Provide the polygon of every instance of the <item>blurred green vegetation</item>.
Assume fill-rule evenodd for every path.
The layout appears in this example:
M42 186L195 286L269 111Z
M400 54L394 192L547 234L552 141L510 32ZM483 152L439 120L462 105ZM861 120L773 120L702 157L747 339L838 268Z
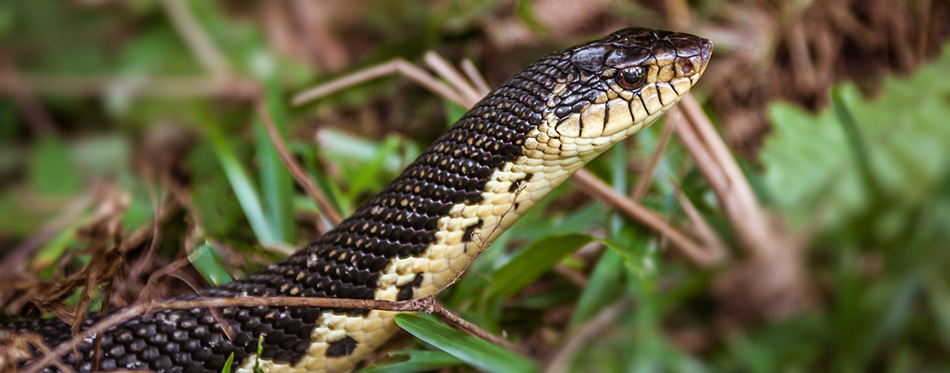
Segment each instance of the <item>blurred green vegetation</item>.
M801 238L816 299L806 311L778 321L740 322L728 315L713 290L720 269L699 269L663 251L657 237L601 204L582 197L570 186L560 187L497 240L439 300L466 319L491 332L550 356L606 309L622 310L597 337L585 342L567 364L565 371L950 371L950 137L950 78L950 48L934 61L907 77L888 77L873 99L847 82L834 89L834 106L814 113L789 103L773 102L768 111L772 130L747 173L762 201ZM152 226L158 203L182 186L190 205L176 203L176 212L163 219L154 267L185 257L209 285L245 275L283 254L274 247L300 247L316 236L314 224L326 224L312 200L292 181L255 114L253 102L234 91L162 94L135 86L144 80L172 78L217 85L170 21L158 0L96 6L39 0L0 2L0 63L34 91L4 92L0 104L0 254L20 248L80 198L102 201L93 191L104 182L128 198L119 220L124 234ZM258 88L288 147L342 214L348 214L397 174L459 113L452 106L396 77L367 83L301 108L291 108L287 96L336 74L276 49L272 36L252 17L260 2L185 2L232 70L223 79L249 81ZM449 52L483 64L478 27L486 13L511 13L537 33L545 34L528 1L504 2L468 0L433 4L368 1L359 60L350 69L398 57L415 59L427 49L460 45ZM472 370L535 371L540 364L445 327L432 318L405 315L399 324L419 339L366 371ZM675 198L680 188L731 247L736 246L729 223L684 148L674 140L665 151L644 204L678 224L687 220ZM95 222L97 207L92 204L46 239L25 265L41 280L76 271L90 261L84 229ZM624 193L640 179L629 165L650 156L660 139L661 122L589 164L589 169ZM593 35L580 34L570 41L544 40L515 58L525 61ZM556 264L585 276L583 288L552 271ZM96 78L96 93L68 87L76 81L64 77ZM642 10L626 3L620 18L631 24ZM604 247L601 255L571 255L587 245ZM716 95L716 87L699 86L699 97ZM147 243L130 253L130 260L142 260ZM33 99L44 113L29 111ZM151 144L169 133L172 140Z

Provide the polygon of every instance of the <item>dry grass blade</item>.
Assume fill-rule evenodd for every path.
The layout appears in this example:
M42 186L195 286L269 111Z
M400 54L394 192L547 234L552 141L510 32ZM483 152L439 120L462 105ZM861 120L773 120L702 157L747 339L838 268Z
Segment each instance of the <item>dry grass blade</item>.
M580 190L614 208L662 236L668 238L673 245L681 251L687 259L701 267L709 267L716 264L717 258L712 257L708 252L683 233L670 224L659 215L618 192L589 172L581 169L570 180Z
M710 258L713 258L715 263L720 263L726 259L727 250L725 245L722 240L715 231L703 217L681 190L677 189L675 196L692 224L694 233L702 240Z
M327 219L331 221L334 225L338 225L343 219L340 215L329 201L317 187L313 180L306 172L296 161L290 153L276 128L274 122L263 101L259 101L256 108L262 122L271 141L278 153L282 162L295 179L307 192ZM328 228L319 223L320 233L325 234Z
M753 253L775 247L768 242L774 242L769 224L750 186L728 148L696 101L691 95L687 95L680 103L679 108L687 120L688 126L681 126L681 134L692 132L698 136L699 145L706 149L705 154L711 158L712 163L700 162L700 159L694 158L704 174L721 174L725 179L725 184L720 188L714 188L740 239L746 249Z
M648 189L653 180L655 171L664 152L675 129L676 121L665 125L662 129L657 144L648 161L647 168L639 174L639 179L631 194L632 201L640 201L645 196Z
M182 0L162 0L162 4L176 30L191 50L198 60L211 75L218 78L229 75L231 69L227 60L208 35L201 27L199 23L188 7L187 3Z
M155 77L103 76L87 76L56 74L37 74L23 73L21 77L23 84L30 86L35 94L49 96L102 96L116 91L130 97L154 97L179 99L213 97L229 98L245 100L256 96L256 85L249 81L236 78L221 79L202 76L186 77L177 76ZM0 92L10 94L19 89L7 79L0 81Z
M480 95L481 98L488 94L491 90L490 86L472 61L468 59L464 59L461 64L462 68L469 80L474 84Z
M686 150L697 165L697 167L717 196L721 196L726 195L729 187L729 182L721 168L716 164L715 160L694 130L693 130L679 106L674 106L667 114L667 125L673 126L675 131Z
M438 95L463 106L468 107L465 103L469 101L448 86L440 82L430 74L401 58L396 58L389 62L362 70L316 86L295 95L292 101L295 106L299 106L343 89L374 79L392 74L397 72Z
M633 306L633 298L625 297L611 305L604 308L588 322L579 329L563 338L567 341L554 355L544 370L545 373L561 373L568 372L567 367L577 352L581 350L587 342L591 341L599 337L607 328L612 327L617 319Z
M428 51L424 57L424 62L441 77L449 82L451 87L455 88L461 95L465 97L468 102L465 107L469 108L475 105L484 95L479 93L477 89L464 78L461 73L450 64L445 58L433 51Z

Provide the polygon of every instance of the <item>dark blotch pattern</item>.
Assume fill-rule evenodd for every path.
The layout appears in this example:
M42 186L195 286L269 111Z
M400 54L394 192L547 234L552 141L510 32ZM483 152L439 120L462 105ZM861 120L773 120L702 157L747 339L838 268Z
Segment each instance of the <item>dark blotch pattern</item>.
M417 287L421 284L424 278L424 273L417 273L412 281L404 285L398 287L399 291L397 295L397 300L401 301L408 300L413 298L414 290Z
M358 342L350 336L347 336L337 341L330 342L326 352L326 357L340 357L347 356L351 354L355 351Z
M466 227L465 231L463 235L463 241L473 241L474 237L473 237L475 230L482 227L484 222L483 219L478 219L477 222L467 227Z
M534 177L533 173L527 173L523 178L519 179L512 183L508 190L510 193L514 193L516 191L528 182Z

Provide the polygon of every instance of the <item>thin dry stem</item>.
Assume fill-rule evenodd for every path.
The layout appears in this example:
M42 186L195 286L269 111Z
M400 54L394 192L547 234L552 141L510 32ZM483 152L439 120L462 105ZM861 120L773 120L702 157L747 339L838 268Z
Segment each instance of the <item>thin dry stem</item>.
M271 115L262 101L258 101L257 110L271 141L285 166L290 172L299 185L301 185L307 192L327 219L337 226L343 220L339 213L319 189L303 168L291 155L275 125ZM318 223L318 228L321 234L325 234L328 228Z
M528 354L524 348L505 339L497 336L486 331L458 316L452 313L446 308L439 303L435 302L433 313L441 317L452 324L458 329L468 332L470 334L489 341L507 349L518 353L524 355Z
M726 195L729 183L723 171L718 167L709 151L689 124L686 117L678 106L674 106L667 114L667 125L675 126L675 131L683 145L712 189L719 196Z
M219 78L230 75L231 69L226 58L215 45L208 34L204 31L184 0L161 0L162 4L173 26L188 46L197 59L212 76Z
M567 342L554 354L554 358L548 363L545 369L544 373L559 373L568 372L567 368L574 355L589 342L599 337L608 328L613 326L616 320L632 307L633 303L633 298L625 297L611 305L604 308L593 318L575 332L571 333L563 339Z
M690 124L700 136L700 140L705 146L715 162L716 168L722 172L727 180L726 189L720 190L714 188L728 215L744 248L753 254L765 254L768 250L779 245L770 245L769 242L775 242L770 225L760 207L751 187L728 148L694 98L689 94L684 97L679 106Z
M447 60L437 53L433 51L428 51L424 57L424 62L441 77L450 83L451 86L467 100L465 107L469 108L473 106L483 97L474 86L463 77L461 73L450 64Z
M440 82L430 74L401 58L396 58L388 62L368 68L313 87L295 95L292 101L294 105L299 106L343 89L374 79L396 73L400 73L407 78L440 96L466 107L467 100L446 85Z
M695 233L703 242L709 256L714 262L719 263L725 260L727 251L723 241L690 201L682 192L681 190L677 189L675 196L689 219L692 223Z
M638 182L635 187L631 195L632 201L640 201L645 196L648 189L654 178L654 174L665 151L676 125L675 121L672 123L667 123L662 129L657 144L648 161L647 167L644 171L640 173Z
M715 258L710 257L704 249L662 218L662 217L614 190L608 185L586 170L580 169L570 180L578 189L616 209L657 233L668 238L673 245L681 251L687 259L701 267L708 267L715 264Z
M101 96L111 93L120 93L125 96L134 97L182 98L207 97L222 97L240 99L247 99L256 96L256 87L252 82L235 78L222 79L199 76L190 77L184 76L151 77L137 76L83 76L59 74L39 74L23 73L19 76L23 84L29 86L36 95L53 96ZM8 80L0 80L0 92L10 94L19 89Z
M486 96L491 90L490 86L486 80L471 60L467 59L463 59L461 66L467 77L474 85L481 97Z

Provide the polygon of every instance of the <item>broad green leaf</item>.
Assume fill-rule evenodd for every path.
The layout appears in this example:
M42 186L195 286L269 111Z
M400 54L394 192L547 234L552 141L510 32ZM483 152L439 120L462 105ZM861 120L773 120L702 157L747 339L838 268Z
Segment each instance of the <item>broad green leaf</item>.
M429 316L402 313L396 316L395 321L402 328L414 336L434 346L479 369L492 372L536 372L539 368L535 362L482 339L451 328Z
M209 241L206 241L201 244L193 248L188 254L188 259L199 273L211 284L215 286L221 285L233 281L230 275L226 270L217 254L217 251Z
M409 351L398 351L389 354L392 356L406 356L408 360L386 365L379 366L375 365L360 370L361 373L410 373L426 371L435 371L464 364L463 361L443 351L437 350L432 351L422 350L413 350Z
M495 285L492 290L492 294L503 297L510 297L534 281L562 260L594 239L592 236L580 234L569 234L558 236L552 236L541 239L522 251L504 266L497 271L494 278Z

